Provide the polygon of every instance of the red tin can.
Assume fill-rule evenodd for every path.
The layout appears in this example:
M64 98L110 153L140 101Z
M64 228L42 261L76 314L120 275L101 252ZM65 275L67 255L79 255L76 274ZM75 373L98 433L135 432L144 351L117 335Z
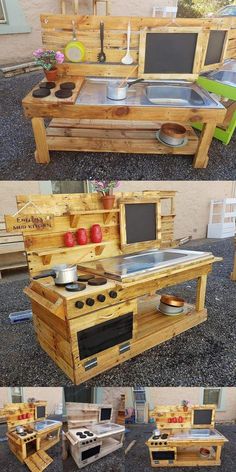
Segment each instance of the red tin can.
M100 243L102 240L102 230L100 225L99 224L95 224L91 226L90 232L91 242L94 243Z
M76 239L78 244L81 245L86 245L88 241L87 233L85 228L79 228L76 232Z
M75 244L74 236L72 232L66 232L64 235L64 243L66 247L73 247Z

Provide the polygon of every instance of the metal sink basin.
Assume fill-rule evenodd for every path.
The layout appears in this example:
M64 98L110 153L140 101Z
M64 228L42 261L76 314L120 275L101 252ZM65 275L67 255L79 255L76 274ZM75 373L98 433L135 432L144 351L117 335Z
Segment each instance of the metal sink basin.
M42 431L44 429L48 428L57 424L60 424L60 422L53 420L43 420L45 421L40 421L35 423L34 428L34 430L38 431Z
M190 429L188 430L180 430L182 431L177 430L172 433L170 437L171 439L178 440L183 440L190 439L190 438L199 440L206 439L210 439L217 438L219 439L223 436L218 431L210 429Z
M152 103L156 105L170 106L181 107L199 107L204 106L205 102L203 98L199 92L188 86L168 85L151 85L147 86L145 91L147 99Z
M232 71L222 70L221 71L217 71L210 74L209 78L210 78L217 81L223 84L228 85L235 87L236 85L236 71Z

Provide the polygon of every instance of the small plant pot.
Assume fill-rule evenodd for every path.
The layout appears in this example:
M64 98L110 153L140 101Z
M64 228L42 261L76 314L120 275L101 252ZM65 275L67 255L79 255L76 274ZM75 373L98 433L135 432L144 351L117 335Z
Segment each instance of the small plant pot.
M52 82L56 80L57 78L57 72L58 74L57 68L53 68L55 69L48 70L44 69L44 71L47 81Z
M102 196L102 198L103 208L108 210L113 208L115 199L115 196L113 195L104 195L106 196Z
M186 406L184 406L183 409L184 412L187 412L188 411L188 407Z

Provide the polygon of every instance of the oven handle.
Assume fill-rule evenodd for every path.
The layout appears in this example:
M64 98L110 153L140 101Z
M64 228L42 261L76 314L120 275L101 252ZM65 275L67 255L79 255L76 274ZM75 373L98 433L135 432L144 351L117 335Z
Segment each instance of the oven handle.
M29 287L25 287L24 292L30 299L36 302L41 305L52 313L60 318L64 319L64 314L62 309L63 307L63 300L62 298L58 298L55 302L52 302L45 297L38 293L33 289L33 285L32 283Z
M103 319L110 319L114 317L118 317L117 316L116 312L115 314L110 314L105 316L101 316L98 318Z

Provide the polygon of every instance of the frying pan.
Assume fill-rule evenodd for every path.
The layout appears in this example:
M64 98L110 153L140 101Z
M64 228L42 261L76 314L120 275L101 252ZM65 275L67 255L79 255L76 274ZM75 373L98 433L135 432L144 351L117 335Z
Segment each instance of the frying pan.
M65 47L64 52L67 59L71 62L78 63L76 62L81 62L84 60L85 54L85 47L82 42L78 41L76 32L75 21L72 21L73 31L73 38Z

